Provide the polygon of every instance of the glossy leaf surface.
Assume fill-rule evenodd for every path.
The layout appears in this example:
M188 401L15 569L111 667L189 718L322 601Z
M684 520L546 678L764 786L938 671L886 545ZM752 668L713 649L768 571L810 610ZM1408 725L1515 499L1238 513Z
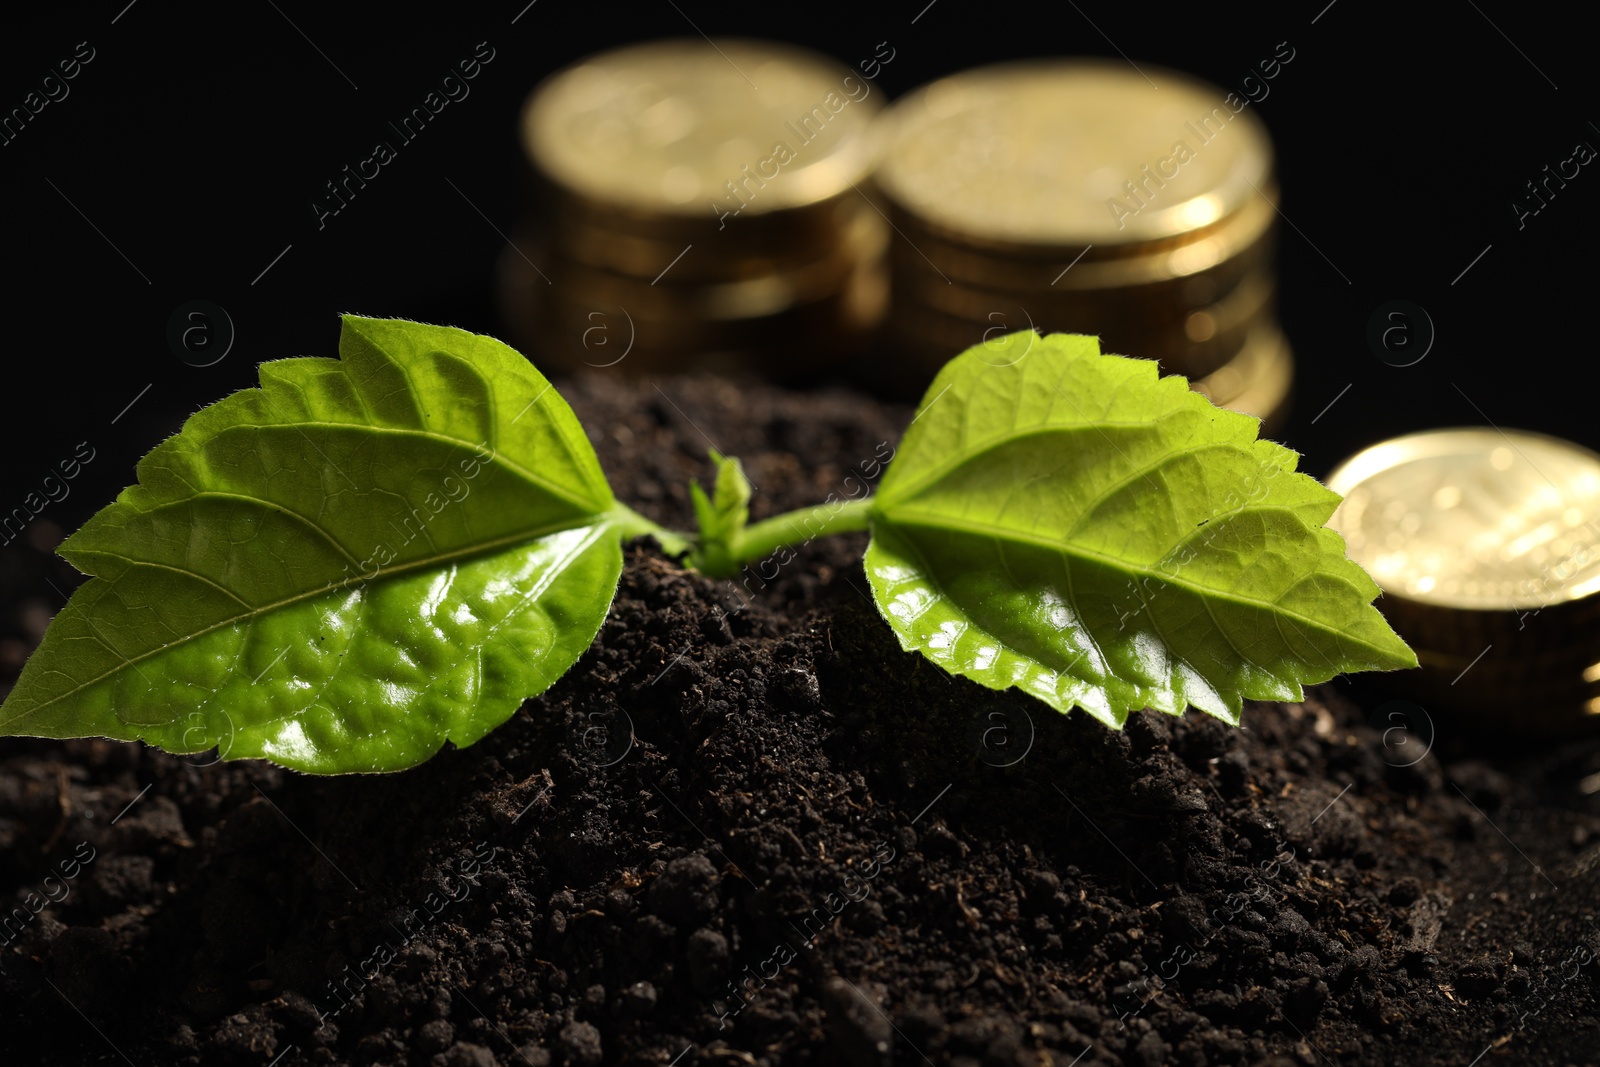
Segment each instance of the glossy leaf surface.
M1379 588L1344 552L1343 540L1323 525L1340 498L1296 469L1296 453L1258 438L1258 420L1215 407L1178 377L1159 378L1155 362L1100 354L1095 338L1027 332L992 341L958 356L937 376L879 487L866 566L876 601L904 647L991 688L1018 687L1064 712L1078 706L1115 728L1141 707L1180 715L1189 704L1237 725L1243 698L1300 700L1303 686L1348 671L1415 667L1415 657L1371 604Z
M0 731L13 734L141 739L179 754L217 747L224 758L263 757L292 768L323 773L396 770L420 763L445 743L472 744L561 676L590 644L609 607L622 566L617 510L592 448L568 405L520 354L490 338L409 321L345 318L338 359L293 358L261 366L261 388L241 391L201 411L138 464L138 480L62 545L61 554L91 577L57 616L0 712Z

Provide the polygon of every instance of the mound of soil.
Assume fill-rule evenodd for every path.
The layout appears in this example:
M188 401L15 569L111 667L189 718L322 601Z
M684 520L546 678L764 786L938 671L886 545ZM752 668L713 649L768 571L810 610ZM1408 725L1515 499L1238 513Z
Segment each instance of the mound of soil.
M1242 730L1199 716L1136 715L1122 733L954 678L900 648L867 596L857 535L807 545L783 568L725 583L683 573L646 542L632 544L614 609L594 645L567 677L479 744L394 776L321 778L108 742L0 741L0 1063L18 1064L691 1065L1089 1065L1594 1063L1600 946L1600 742L1476 749L1360 680L1312 690L1304 704L1251 704ZM797 395L693 378L640 386L586 378L565 385L623 499L664 523L688 525L687 479L708 476L707 447L743 457L756 490L756 515L858 493L910 415L846 393ZM0 561L6 615L0 665L10 678L75 576L38 538Z

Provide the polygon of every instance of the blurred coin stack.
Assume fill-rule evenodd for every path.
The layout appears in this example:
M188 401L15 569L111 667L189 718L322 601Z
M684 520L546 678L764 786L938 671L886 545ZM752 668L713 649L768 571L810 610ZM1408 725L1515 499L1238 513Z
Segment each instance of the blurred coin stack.
M1422 668L1386 678L1428 705L1498 731L1553 734L1600 728L1600 456L1569 442L1529 432L1472 428L1431 431L1395 438L1357 453L1329 475L1328 486L1346 497L1327 525L1343 534L1350 558L1362 565L1384 591L1378 607L1415 650Z
M780 378L792 370L809 374L861 348L883 317L887 300L887 224L856 188L871 171L873 122L882 98L869 82L823 56L771 42L693 39L649 43L601 53L552 76L532 94L523 112L522 141L541 188L536 220L501 258L499 280L502 308L518 339L542 366L611 366L634 374L705 366L729 372L759 359L761 373Z
M921 384L954 353L1002 334L1025 329L1099 334L1103 351L1159 360L1165 373L1182 373L1217 403L1262 417L1271 429L1283 416L1292 378L1292 355L1275 321L1272 259L1276 216L1272 150L1266 130L1239 96L1170 72L1090 59L1014 62L967 71L927 85L884 111L876 180L887 214L902 236L891 244L890 338Z

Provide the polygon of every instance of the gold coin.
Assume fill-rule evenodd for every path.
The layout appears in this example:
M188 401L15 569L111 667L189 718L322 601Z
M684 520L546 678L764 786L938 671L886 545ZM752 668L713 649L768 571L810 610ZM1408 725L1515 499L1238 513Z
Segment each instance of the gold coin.
M1211 374L1191 382L1191 387L1206 396L1219 406L1261 418L1263 435L1274 433L1287 413L1287 404L1293 380L1294 361L1287 339L1275 323L1269 320L1257 323L1239 354Z
M801 283L779 276L755 293L736 286L691 286L685 294L660 296L644 282L608 278L622 289L573 287L572 267L539 242L525 237L506 247L497 267L498 306L513 342L545 369L616 368L616 372L632 375L700 370L737 376L754 374L776 381L802 380L864 350L886 311L888 278L882 257L843 256L830 286L814 285L818 273L813 266ZM751 299L768 296L773 285L783 288L768 314L718 318L706 311L719 300L740 303L739 311L749 311Z
M736 256L765 247L808 247L831 241L842 211L851 203L865 203L853 188L840 195L798 206L756 213L748 210L738 214L712 212L709 203L704 213L670 214L634 209L619 203L593 199L543 180L538 213L606 233L621 233L682 246L686 241L713 241Z
M1099 60L1021 61L980 68L942 79L901 100L886 112L878 185L900 208L961 241L1028 247L1095 248L1096 259L1136 244L1194 234L1239 212L1270 180L1273 153L1264 127L1239 96L1170 71Z
M764 41L683 39L639 44L598 54L554 75L534 92L524 110L521 136L530 159L553 183L591 201L649 215L690 216L716 222L721 214L761 215L833 198L863 178L873 162L869 132L882 99L872 86L845 67L808 50Z
M1217 405L1261 418L1263 435L1275 433L1286 416L1294 369L1293 357L1286 338L1269 316L1253 323L1242 346L1215 373L1190 381L1190 386ZM892 303L887 326L888 339L907 385L924 386L947 361L970 348L995 343L1006 334L1029 328L1025 324L1001 319L989 325L946 316L934 309L914 306L904 301ZM1116 346L1102 339L1102 351L1121 353ZM1154 358L1142 353L1126 353L1137 358Z
M1570 442L1532 432L1466 428L1417 433L1383 442L1354 455L1329 475L1328 486L1346 497L1328 523L1345 537L1350 557L1363 566L1386 592L1434 608L1507 613L1544 609L1579 602L1600 590L1600 456Z
M1383 609L1392 626L1416 648L1463 660L1463 667L1492 647L1493 653L1481 662L1493 670L1496 663L1517 660L1533 663L1552 663L1549 676L1589 667L1592 660L1600 659L1600 596L1535 608L1507 609L1498 611L1450 608L1422 603L1398 594L1386 593ZM1564 666L1558 672L1553 665L1558 659Z
M723 321L758 319L839 291L860 264L881 261L889 227L874 212L860 215L844 243L827 254L777 271L729 281L699 281L688 271L681 280L674 277L675 266L656 280L624 275L562 259L548 269L555 288L576 302L605 306L619 305L644 318L668 320ZM705 254L714 255L716 249L707 249ZM685 260L697 250L684 253Z
M1218 371L1256 338L1269 347L1280 346L1287 355L1287 344L1275 326L1263 331L1263 324L1273 322L1276 297L1274 277L1266 272L1257 272L1243 280L1218 302L1185 315L1181 330L1153 338L1150 351L1162 362L1165 372L1183 374L1191 378L1203 378Z
M956 243L900 210L888 212L904 239L895 243L896 261L903 269L939 278L1030 292L1081 292L1096 294L1136 290L1151 300L1171 299L1170 294L1201 290L1200 303L1209 302L1204 293L1222 291L1247 272L1266 266L1275 248L1276 189L1264 188L1263 195L1254 196L1239 212L1185 241L1143 246L1138 254L1099 259L1080 254L1083 250L1045 248L1037 256L1009 250L983 250Z
M1243 339L1242 328L1262 314L1270 302L1274 287L1272 275L1265 271L1251 272L1213 302L1198 306L1180 304L1175 291L1170 301L1156 301L1137 291L1113 291L1101 294L1081 292L1024 292L974 286L901 271L896 280L896 291L914 302L987 327L1004 320L1017 324L1013 328L1035 328L1042 332L1068 332L1110 335L1117 351L1133 356L1159 359L1222 339L1221 346L1210 346L1214 356L1206 372L1237 351ZM1193 371L1197 365L1192 361L1174 369Z
M851 192L832 201L825 224L782 235L767 234L761 242L746 241L748 230L730 231L726 237L713 233L690 244L682 240L670 241L601 224L596 225L569 212L557 211L549 222L551 251L577 263L651 281L662 278L676 282L691 281L714 282L740 281L789 271L836 252L843 245L856 246L864 230L886 235L889 229L880 215ZM872 248L860 247L861 254L880 255L885 242L877 241Z
M1141 315L1138 308L1087 307L1071 312L1060 307L1048 308L995 296L982 314L957 315L906 290L904 276L896 276L891 329L900 338L921 338L938 346L947 357L971 345L1015 330L1033 328L1043 332L1089 333L1100 337L1103 351L1160 361L1165 372L1200 378L1216 372L1238 356L1262 321L1270 320L1275 299L1269 275L1248 279L1218 303L1183 316Z
M588 297L554 291L544 296L535 344L545 366L574 367L584 364L632 375L708 370L731 376L758 376L779 382L810 377L862 349L882 312L886 282L882 265L859 264L835 290L760 318L732 320L671 317L662 319L629 312L621 306L600 304Z
M1499 733L1509 730L1530 735L1570 735L1600 731L1600 663L1581 668L1568 664L1553 665L1496 644L1469 655L1438 653L1413 643L1421 668L1388 675L1384 681L1394 689L1422 701L1448 708L1457 723Z
M998 308L1016 317L1019 307L1040 311L1040 329L1105 333L1128 354L1162 359L1171 370L1192 375L1209 373L1243 344L1240 316L1230 311L1219 316L1215 305L1233 300L1232 308L1249 301L1238 294L1254 280L1269 278L1274 238L1265 216L1250 220L1251 232L1219 231L1192 244L1201 253L1184 261L1185 249L1095 263L1045 264L1037 260L1009 260L957 248L915 230L906 219L896 220L900 233L889 246L896 291L935 306L980 311L986 316ZM1258 196L1242 213L1255 216L1257 204L1270 217L1276 212ZM1262 310L1258 301L1245 314L1246 319ZM1164 337L1184 335L1175 345ZM1163 340L1146 339L1159 332Z
M952 354L1017 329L1099 335L1103 351L1160 361L1164 371L1196 378L1222 374L1201 391L1217 390L1225 406L1246 389L1246 382L1261 376L1261 367L1276 366L1268 331L1262 333L1262 323L1270 321L1274 295L1273 276L1260 271L1247 278L1216 303L1190 311L1171 308L1160 314L1130 299L1046 304L931 282L925 286L912 286L903 274L895 279L895 309L890 328L898 337ZM1240 358L1252 339L1259 335L1261 354Z
M1587 688L1600 695L1595 683L1600 681L1600 649L1591 641L1588 647L1563 647L1532 649L1515 649L1496 642L1463 652L1441 652L1428 647L1418 640L1414 646L1421 664L1452 680L1470 673L1475 689L1489 685L1516 686L1526 693L1570 694Z

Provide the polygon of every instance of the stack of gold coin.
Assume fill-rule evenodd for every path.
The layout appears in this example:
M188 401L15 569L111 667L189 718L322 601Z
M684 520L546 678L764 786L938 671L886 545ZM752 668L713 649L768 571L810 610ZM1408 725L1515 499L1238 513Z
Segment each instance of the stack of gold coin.
M1422 669L1392 676L1418 697L1504 730L1556 734L1600 727L1600 456L1569 442L1529 432L1474 428L1431 431L1391 439L1354 455L1329 475L1328 486L1346 497L1328 524L1345 537L1350 558L1363 566L1384 592L1379 604L1393 626L1415 649Z
M873 124L881 99L870 83L830 60L795 47L755 41L694 39L656 42L618 49L589 58L551 77L532 94L523 113L522 138L542 193L536 224L501 257L501 305L519 340L551 367L612 366L639 373L709 366L727 369L756 354L769 372L800 368L814 373L822 362L860 348L887 306L887 223L856 189L871 170Z
M1244 99L1175 73L1091 60L1023 61L975 69L931 83L884 111L875 184L902 239L892 242L891 338L924 379L955 352L1022 328L1099 334L1103 350L1160 360L1166 371L1185 374L1214 401L1272 421L1283 415L1292 377L1292 355L1275 322L1272 259L1276 216L1271 142Z

